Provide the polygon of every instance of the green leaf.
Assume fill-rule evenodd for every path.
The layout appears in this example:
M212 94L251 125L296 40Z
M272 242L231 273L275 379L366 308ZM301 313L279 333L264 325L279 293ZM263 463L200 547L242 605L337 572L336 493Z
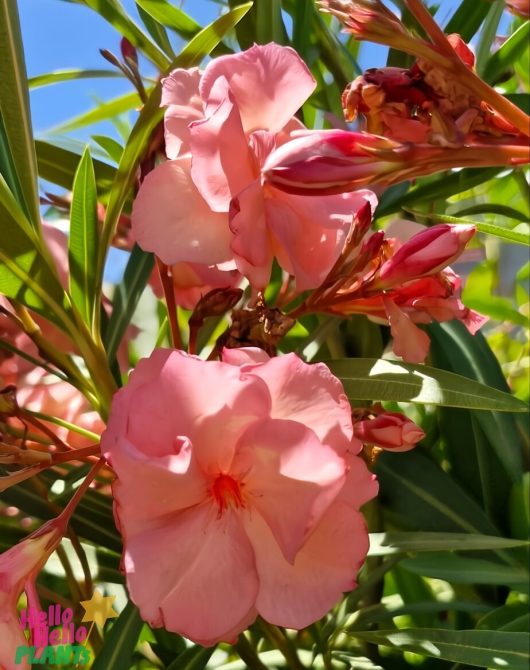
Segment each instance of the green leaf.
M528 634L515 632L466 630L457 631L441 629L405 629L400 631L392 630L368 631L351 633L352 637L374 644L391 647L403 651L411 651L421 655L494 670L527 670L530 657L528 649Z
M139 49L143 54L148 59L161 70L166 70L170 62L167 57L147 36L132 19L128 16L119 0L76 0L79 4L83 4L92 9L104 18L123 36L129 40L129 42Z
M464 373L467 377L474 378L500 393L509 390L498 361L480 332L472 336L462 323L454 321L441 324L432 324L427 328L431 338L431 356L442 363L441 367L446 367ZM522 441L513 416L501 412L499 407L492 407L493 412L475 412L474 416L498 457L511 481L515 482L520 480L522 471ZM520 408L524 407L522 402Z
M481 30L478 45L476 51L475 66L479 75L483 76L485 66L491 52L492 45L496 37L497 32L502 15L505 9L505 3L501 0L495 0L492 5L485 20Z
M103 121L134 109L138 107L142 104L138 93L134 91L105 102L100 104L94 108L54 127L47 132L50 134L58 134L68 132Z
M468 43L478 30L486 17L491 7L490 3L484 0L463 0L458 7L444 29L445 34L457 33L461 35L464 40Z
M123 153L123 146L117 141L110 137L99 135L92 135L92 139L104 149L108 155L114 162L119 163L120 160Z
M417 448L413 451L399 454L383 453L377 461L376 470L380 484L380 497L388 513L400 527L415 530L438 532L461 532L494 536L500 536L499 531L476 502L458 483L427 455Z
M492 235L509 242L530 246L530 232L524 232L505 228L492 224L468 219L445 215L433 215L429 217L434 221L476 226L477 230L483 233Z
M173 30L182 37L188 39L192 38L201 30L201 26L193 19L181 9L171 4L165 0L136 0L136 4L144 10L148 14L164 26Z
M110 629L105 635L103 646L99 651L91 667L94 670L129 670L136 645L143 626L143 622L136 606L130 600Z
M493 550L510 548L528 544L527 541L480 534L461 533L403 532L390 532L388 533L370 533L370 543L369 556L382 556L409 552L440 551L462 551Z
M17 5L13 0L0 0L0 89L2 93L0 97L0 113L3 119L7 140L21 191L24 199L21 204L31 223L38 230L40 226L40 219L37 180L37 171L33 141L27 82Z
M483 78L489 83L495 83L504 73L508 69L512 68L513 64L517 61L528 47L528 43L530 35L530 22L526 21L513 33L489 59L484 69Z
M195 35L193 39L186 45L177 57L172 67L188 68L199 64L205 56L211 53L229 31L233 29L249 11L252 7L252 1L239 5L222 15Z
M112 312L104 334L104 342L109 361L112 361L116 355L120 343L126 330L153 269L154 265L154 254L144 252L136 244L133 249L124 273L123 280L117 285L113 301Z
M96 277L95 273L98 249L97 196L94 169L88 147L82 157L74 181L70 217L70 227L68 257L69 261L69 286L72 299L87 326L92 329L95 305Z
M179 654L171 664L165 670L203 670L206 666L209 660L215 651L215 647L211 648L205 648L195 644L194 646Z
M41 178L69 190L72 190L76 170L80 159L80 155L48 142L37 140L35 144L39 174ZM94 159L93 163L98 191L102 193L108 191L115 177L116 169L110 165Z
M528 603L517 602L504 605L489 612L478 621L476 628L482 630L508 630L524 632L528 630ZM519 629L514 626L521 626Z
M174 59L175 55L164 26L161 24L141 7L137 1L136 6L140 17L146 28L153 39L156 43L169 58Z
M34 76L28 79L28 85L30 89L35 89L63 82L82 79L105 78L124 78L123 74L116 70L94 69L71 69L67 70L58 70Z
M68 315L66 296L54 270L50 266L46 255L42 248L42 241L27 219L8 187L3 177L0 175L0 220L2 224L2 234L0 238L0 293L15 300L39 313L57 325L63 330L67 330L66 324L71 322Z
M529 576L528 571L523 568L494 562L482 559L462 557L457 555L447 553L427 555L404 559L400 563L401 567L421 576L439 579L458 584L475 584L514 585L527 584Z
M476 409L504 411L511 412L528 411L527 405L513 396L465 377L427 366L410 364L380 359L361 358L357 359L339 359L325 362L331 371L343 382L346 394L350 400L392 400L398 402L410 402Z
M484 203L463 208L455 213L455 216L462 217L469 215L487 213L496 214L523 222L528 222L528 215L518 211L513 208L506 205L489 203Z
M273 41L280 44L288 44L289 40L283 22L281 10L281 0L254 0L254 5L256 13L256 42L263 44Z

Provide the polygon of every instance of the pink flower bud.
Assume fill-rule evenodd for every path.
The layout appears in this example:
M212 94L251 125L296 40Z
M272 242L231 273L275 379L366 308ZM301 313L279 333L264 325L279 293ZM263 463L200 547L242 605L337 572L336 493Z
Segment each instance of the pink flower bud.
M379 288L388 288L425 276L436 274L451 263L463 252L468 241L472 238L476 231L475 225L457 225L441 224L426 229L416 234L407 242L386 262L382 266L376 283Z
M354 436L363 442L375 445L382 448L398 452L407 451L413 449L416 445L425 435L424 431L402 414L391 412L386 412L373 419L363 420L354 424Z

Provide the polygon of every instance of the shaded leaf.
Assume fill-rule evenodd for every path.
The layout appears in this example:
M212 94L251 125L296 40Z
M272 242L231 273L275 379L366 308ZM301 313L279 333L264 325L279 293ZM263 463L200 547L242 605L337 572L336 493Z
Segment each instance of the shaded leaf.
M126 606L105 636L103 647L99 650L92 666L92 670L130 670L132 657L143 625L143 622L137 608L130 600Z

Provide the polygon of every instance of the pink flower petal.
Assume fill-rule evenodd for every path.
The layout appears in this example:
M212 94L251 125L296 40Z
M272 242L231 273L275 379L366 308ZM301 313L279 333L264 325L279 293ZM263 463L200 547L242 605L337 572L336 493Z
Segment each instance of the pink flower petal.
M134 202L131 221L133 234L140 247L146 251L154 252L165 264L170 265L184 261L209 265L213 265L230 260L232 255L229 247L231 236L226 215L212 212L197 190L191 178L189 157L163 163L147 175Z
M309 365L305 363L294 354L288 354L281 357L271 358L268 363L249 368L249 373L263 379L268 386L272 400L272 409L270 414L272 418L296 421L311 429L323 444L331 445L341 455L350 448L353 432L351 418L351 408L345 394L341 383L323 363Z
M316 83L304 62L293 49L270 43L266 45L256 45L243 52L214 59L206 67L200 85L201 95L206 102L208 112L222 102L222 89L214 86L219 78L225 78L240 113L244 131L249 133L255 130L267 130L273 132L279 132L308 98L315 88Z
M190 127L190 143L192 155L191 175L197 188L214 212L228 212L231 198L242 190L258 176L258 170L242 128L238 110L229 96L219 106L213 113L203 120L192 123Z
M144 528L141 532L126 538L125 568L127 572L130 595L139 608L143 618L155 626L163 626L171 631L176 631L194 641L207 646L224 639L232 641L236 634L235 626L246 626L253 611L258 584L252 548L237 515L228 509L219 519L214 505L204 504L173 516L162 524Z
M242 375L240 368L213 361L207 362L179 351L159 349L154 351L150 358L141 361L131 375L129 384L117 393L113 402L113 419L111 428L104 433L103 450L113 458L113 449L124 432L136 448L149 457L175 455L175 438L184 435L190 439L199 466L207 473L225 471L230 467L237 441L251 423L268 415L270 404L270 397L265 384L254 376ZM153 392L153 379L157 391ZM141 407L141 412L133 410Z
M203 118L203 105L199 92L200 71L197 67L189 69L176 69L167 77L162 80L162 93L161 106L167 107L164 117L165 145L167 158L172 159L189 152L189 131L188 127L191 122Z
M367 466L363 460L351 453L347 453L345 457L348 469L348 472L345 483L337 499L347 504L354 509L358 510L367 502L375 497L378 493L379 487L376 476L369 471ZM359 441L359 447L362 448L362 444Z
M243 452L244 460L248 452L253 452L251 469L245 478L245 488L252 501L252 505L265 520L272 531L287 561L292 563L308 534L337 495L344 482L345 474L345 462L329 447L322 445L313 432L299 423L281 420L269 420L253 424L237 445ZM237 454L232 467L238 469Z
M404 361L412 363L423 363L428 354L430 344L430 340L426 333L419 329L403 311L389 297L384 297L384 303L391 329L391 334L394 339L393 350L395 354L403 358Z
M291 195L270 187L265 190L266 200L267 223L275 239L275 249L280 265L291 274L295 275L297 290L302 291L319 286L328 274L341 252L355 213L367 200L372 202L373 206L378 202L371 191L359 191L340 195L316 197Z
M368 537L362 516L344 503L335 502L331 506L297 555L294 565L289 564L282 555L267 524L257 515L246 521L245 527L255 551L260 586L256 604L259 613L267 622L290 628L301 629L322 617L337 603L343 592L352 590L356 584L356 575L368 551Z
M258 180L255 180L232 201L230 213L230 228L234 236L232 240L231 248L239 270L249 281L254 288L264 289L269 281L272 266L273 256L271 241L267 226L262 188Z
M225 348L222 351L222 361L231 365L239 366L258 363L265 363L270 360L270 356L262 349L255 347L246 347L237 349Z
M117 510L121 523L142 524L154 518L164 516L200 503L207 497L208 481L193 459L191 442L184 438L175 438L174 443L174 453L163 456L154 456L143 453L125 438L121 438L115 444L106 446L110 450L111 464L119 478L113 483L113 492L117 505Z

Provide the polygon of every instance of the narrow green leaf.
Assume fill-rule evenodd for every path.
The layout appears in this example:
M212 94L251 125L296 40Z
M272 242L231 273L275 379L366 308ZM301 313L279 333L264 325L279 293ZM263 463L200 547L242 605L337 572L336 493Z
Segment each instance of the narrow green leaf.
M56 324L63 330L67 330L67 325L70 321L67 311L66 296L54 270L48 264L47 258L42 249L40 239L7 186L5 180L0 175L0 220L2 224L2 234L0 238L0 293L19 302L41 314Z
M484 203L463 208L455 213L455 216L460 217L464 217L469 215L486 213L497 214L505 217L514 219L523 222L528 222L528 215L518 211L511 207L502 204Z
M399 631L393 630L367 631L349 633L356 638L374 644L392 647L401 651L411 651L421 655L494 670L527 670L530 659L527 634L516 632L472 630L420 629L404 629Z
M491 7L490 3L484 0L464 0L458 6L456 10L444 29L445 34L457 33L461 35L465 42L469 42L478 30L486 17Z
M188 68L199 64L205 56L209 55L229 31L233 29L249 11L252 8L253 2L246 2L235 7L228 12L222 15L195 35L193 39L186 45L177 57L172 67Z
M2 93L0 97L0 112L3 118L7 139L24 201L22 205L31 223L37 230L40 226L40 219L37 180L37 171L33 141L27 82L20 28L16 2L9 0L0 0L0 89Z
M524 622L524 617L528 617L528 603L518 602L508 604L504 605L489 612L479 620L476 627L481 630L507 630L505 629L516 630L512 626L515 624ZM522 631L528 631L528 624L526 628L516 629Z
M357 359L339 359L326 362L331 371L342 380L347 397L352 400L392 400L398 402L409 402L478 409L513 412L528 411L527 405L507 393L502 392L465 377L427 366L409 364L381 359L361 358Z
M91 667L94 670L129 670L131 664L134 651L143 626L143 622L136 606L130 600L108 632L106 632L103 647L99 651Z
M370 533L370 543L369 556L382 556L407 552L442 551L468 551L505 549L529 544L525 541L481 534L461 533L403 532L391 532L389 533Z
M481 31L476 52L475 66L479 75L483 76L484 71L486 64L491 52L492 45L495 39L500 21L505 8L505 3L501 0L495 0L492 5L488 13Z
M441 324L431 324L428 328L431 339L431 355L434 361L440 361L440 367L444 367L464 373L466 377L473 378L488 385L491 389L501 393L509 390L498 361L480 332L474 336L470 334L462 323L453 321ZM474 416L498 457L511 481L515 482L520 480L522 471L522 441L513 416L504 413L497 408L492 407L492 412L475 412Z
M74 181L70 216L69 253L69 286L72 299L87 326L91 329L94 316L96 283L95 278L98 244L97 196L94 169L88 147L82 157Z
M526 232L516 230L512 230L484 222L451 216L445 215L433 215L428 217L434 221L466 225L472 225L476 226L477 230L483 233L492 235L509 242L530 246L530 232ZM528 223L526 227L528 230Z
M167 33L163 25L160 23L141 7L137 1L136 4L138 13L147 30L155 42L168 57L172 60L175 56L174 52Z
M201 26L181 9L171 4L165 0L136 0L138 6L164 26L173 30L182 37L188 39L192 38L201 30Z
M181 653L165 670L203 670L216 649L214 648L206 648L196 645Z
M58 70L34 76L28 79L28 85L30 89L34 89L69 81L82 79L105 78L124 78L123 74L117 70L93 69L71 69L67 70Z
M68 132L100 122L137 108L142 104L138 93L134 91L97 105L96 107L50 129L47 134L59 134Z
M495 83L504 73L508 69L517 61L528 47L530 32L530 22L526 21L512 34L490 58L485 66L483 74L484 79L489 83Z
M406 529L436 532L459 532L495 536L500 536L499 531L472 497L448 474L435 462L419 449L401 454L383 453L377 461L376 470L381 487L380 496L386 510L396 524Z
M401 567L416 574L459 584L477 584L512 585L527 584L529 575L528 571L523 568L494 562L482 559L463 557L449 553L441 554L426 555L405 559L400 562Z
M116 355L119 345L128 326L154 266L154 254L144 252L136 244L133 249L124 274L123 280L117 285L113 301L112 312L104 334L104 342L108 358L111 362Z
M158 48L129 16L125 11L119 0L75 0L79 3L91 8L109 22L118 32L129 40L129 42L139 49L147 59L148 59L161 70L166 70L170 62L166 55Z
M258 43L266 43L273 41L280 44L288 44L289 40L283 22L281 11L281 0L254 0L254 4L256 12L256 38Z
M123 146L117 141L110 137L99 135L92 135L92 139L104 149L108 155L114 162L119 163L120 160L123 153Z
M69 190L73 188L75 173L79 163L80 155L48 142L37 140L35 143L39 174L41 178ZM108 191L115 177L116 168L97 160L93 161L98 192L102 193Z

